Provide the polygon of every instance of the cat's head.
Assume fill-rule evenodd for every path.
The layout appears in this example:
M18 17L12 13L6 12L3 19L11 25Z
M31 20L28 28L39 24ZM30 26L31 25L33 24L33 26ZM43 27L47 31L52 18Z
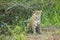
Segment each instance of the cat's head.
M35 10L36 15L38 15L42 13L42 10Z

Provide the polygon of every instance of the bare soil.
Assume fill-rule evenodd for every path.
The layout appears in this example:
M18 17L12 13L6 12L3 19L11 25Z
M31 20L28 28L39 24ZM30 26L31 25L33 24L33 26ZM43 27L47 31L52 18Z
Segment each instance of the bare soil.
M57 32L54 30L50 30L52 31L43 31L43 33L41 34L27 34L26 36L28 40L60 40L60 35L58 35L54 32Z

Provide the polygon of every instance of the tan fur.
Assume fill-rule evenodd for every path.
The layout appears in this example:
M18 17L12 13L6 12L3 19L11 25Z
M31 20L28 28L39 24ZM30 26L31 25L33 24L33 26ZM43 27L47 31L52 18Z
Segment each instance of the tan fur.
M36 29L35 29L37 26L40 27L40 25L41 13L43 11L39 10L41 11L37 10L36 10L30 19L28 24L27 25L27 26L32 28L33 29L33 33L36 33Z

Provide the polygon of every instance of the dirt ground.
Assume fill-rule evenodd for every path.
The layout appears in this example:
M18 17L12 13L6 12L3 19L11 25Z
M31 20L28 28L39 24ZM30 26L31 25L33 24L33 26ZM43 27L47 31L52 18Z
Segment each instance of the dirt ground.
M43 31L43 33L41 34L27 34L26 36L28 40L60 40L60 35L56 34L56 31L54 30L49 31L47 30L48 31Z

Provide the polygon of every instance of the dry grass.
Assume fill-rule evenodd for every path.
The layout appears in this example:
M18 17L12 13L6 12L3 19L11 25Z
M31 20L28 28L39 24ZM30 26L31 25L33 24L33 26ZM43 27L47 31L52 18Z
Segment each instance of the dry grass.
M48 31L43 31L43 33L41 34L34 34L36 35L30 34L26 35L26 36L28 40L60 40L60 35L59 35L56 33L57 29L53 30L55 29Z

